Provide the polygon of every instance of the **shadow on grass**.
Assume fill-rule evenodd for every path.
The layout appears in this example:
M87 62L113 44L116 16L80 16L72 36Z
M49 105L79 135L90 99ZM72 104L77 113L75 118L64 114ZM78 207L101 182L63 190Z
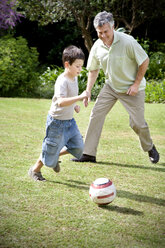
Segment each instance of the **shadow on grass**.
M47 180L46 182L48 182L58 184L64 185L72 188L76 188L85 190L89 190L89 188L88 184L78 181L70 180L67 181L69 182L52 181Z
M144 202L152 204L155 204L161 206L165 206L165 200L163 199L156 198L147 196L146 195L136 194L126 191L122 190L117 190L117 197L129 199L140 202ZM77 188L83 190L89 190L89 185L84 182L73 180L67 180L67 182L53 181L46 181L48 182L58 184L64 185L73 188Z
M154 204L161 206L165 206L165 200L163 199L162 199L151 197L144 195L134 194L127 191L121 190L117 190L117 196L123 198L125 198L133 200L140 202L144 202Z
M131 215L136 215L140 216L143 215L143 212L139 211L129 208L109 205L106 205L102 206L98 206L101 208L109 211L113 211L124 214ZM77 188L83 190L81 189L85 190L89 190L89 185L83 182L75 180L66 180L69 182L52 181L47 181L47 182L63 185L68 186L72 188ZM120 198L121 193L120 191L120 194L118 195ZM135 197L137 197L136 195ZM75 184L72 184L73 183Z
M117 166L127 168L135 168L140 169L151 170L156 171L165 172L165 168L155 167L154 168L155 165L152 166L154 167L149 167L140 165L135 165L123 164L119 163L107 162L97 162L97 164L104 165L113 166ZM162 164L158 164L161 165L165 166L165 165L163 162Z
M109 211L113 211L124 214L138 215L139 216L143 215L143 212L139 211L129 208L122 207L109 205L105 205L101 206L98 206L101 208Z
M165 166L165 163L159 163L159 165Z

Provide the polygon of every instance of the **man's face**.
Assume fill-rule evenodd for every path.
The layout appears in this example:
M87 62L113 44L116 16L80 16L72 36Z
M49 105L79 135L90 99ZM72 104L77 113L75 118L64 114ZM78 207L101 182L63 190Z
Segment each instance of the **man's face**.
M103 42L103 43L107 45L111 45L113 40L113 33L114 27L111 27L109 23L107 23L102 26L98 26L96 29L96 31L99 39L100 38Z

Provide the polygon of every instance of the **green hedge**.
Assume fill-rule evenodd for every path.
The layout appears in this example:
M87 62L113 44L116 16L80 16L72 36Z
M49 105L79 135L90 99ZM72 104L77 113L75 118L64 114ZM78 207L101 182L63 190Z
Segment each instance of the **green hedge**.
M145 40L141 39L139 42L147 53L149 54L150 62L145 76L147 81L146 90L146 96L145 101L150 103L154 102L161 103L165 103L165 47L165 43L159 43L156 41L150 42L149 40ZM52 97L54 89L54 84L57 77L63 70L62 68L58 67L51 69L48 67L46 71L42 74L40 78L40 82L41 86L39 87L40 93L38 94L42 97ZM105 81L105 77L103 71L101 70L97 79L97 80L92 89L92 100L95 100L97 98L98 94L103 86ZM84 67L79 77L79 93L86 89L87 80L88 74L87 70ZM153 51L150 50L153 49Z
M29 48L26 40L22 37L14 38L10 36L5 36L0 39L0 96L34 97L47 98L52 98L54 91L54 85L57 78L64 70L63 68L57 66L50 68L49 66L39 77L38 68L39 63L38 60L38 53L36 48ZM146 89L146 102L152 102L165 103L165 44L163 43L158 44L156 41L151 44L150 42L142 39L141 44L146 51L149 55L150 59L149 67L146 73L147 84ZM105 78L103 71L101 70L98 77L96 82L93 87L92 92L92 100L95 100L104 84ZM79 93L86 89L87 80L88 72L84 67L79 77ZM152 44L154 52L150 52L149 49Z
M152 103L165 103L165 80L159 81L157 81L151 80L147 82L146 88L145 92L146 92L145 102Z
M42 74L41 74L39 78L40 82L40 84L36 92L35 92L37 97L44 98L48 98L46 99L52 98L52 97L54 93L54 85L57 78L64 70L63 68L56 66L51 69L50 67L47 67L46 71Z
M36 88L38 87L39 83L38 77L39 75L37 71L39 63L38 60L38 53L36 48L29 48L26 40L22 37L14 38L9 36L5 36L0 39L0 96L22 96L24 97L33 96Z
M57 78L64 70L64 69L60 67L56 67L52 69L51 70L49 66L46 71L40 76L40 87L39 87L37 92L40 98L41 97L46 98L50 98L53 96L54 90L54 85ZM149 80L147 81L146 90L146 97L145 101L150 103L154 102L161 103L165 103L165 80ZM97 80L92 89L92 100L95 100L100 91L103 86L105 81L105 77L103 71L101 70L97 79ZM88 73L87 71L84 67L80 74L78 79L79 85L79 93L83 92L86 88Z
M39 97L44 98L50 98L53 96L54 90L54 85L57 78L64 70L63 68L57 66L51 69L49 66L46 71L40 76L40 85L38 88L37 92L36 92ZM92 100L94 100L98 97L97 96L104 84L105 80L104 74L102 70L101 70L98 77L96 82L92 90ZM85 69L87 68L83 68L78 78L79 88L79 93L82 93L86 88L88 73L89 72Z

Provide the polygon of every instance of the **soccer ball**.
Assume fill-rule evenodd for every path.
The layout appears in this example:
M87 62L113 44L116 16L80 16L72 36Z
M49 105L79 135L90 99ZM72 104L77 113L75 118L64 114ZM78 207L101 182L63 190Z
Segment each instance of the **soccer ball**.
M93 202L99 205L106 205L110 203L115 199L116 195L116 189L114 184L113 183L113 182L106 178L98 178L90 185L89 194L90 197Z

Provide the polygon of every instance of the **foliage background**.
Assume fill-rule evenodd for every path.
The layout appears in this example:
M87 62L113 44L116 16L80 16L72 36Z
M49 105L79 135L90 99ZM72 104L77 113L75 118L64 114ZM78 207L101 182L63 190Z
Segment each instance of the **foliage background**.
M0 94L3 96L31 96L35 93L33 93L38 86L39 82L38 78L39 74L37 71L39 63L38 60L38 53L36 47L29 48L26 39L22 37L15 38L10 36L5 36L0 39Z
M5 96L40 97L51 98L53 94L53 89L52 74L54 78L62 71L62 64L61 57L63 49L67 46L71 44L81 47L84 51L86 56L85 67L90 48L97 37L96 33L93 26L93 17L100 11L110 11L114 14L116 28L123 27L126 32L134 36L144 48L150 57L150 63L149 68L146 73L147 83L146 96L146 102L164 102L165 55L165 46L162 28L165 24L165 15L164 0L157 2L153 0L96 0L98 1L90 0L81 1L73 0L69 1L65 0L56 1L46 0L25 0L1 0L0 7L2 14L0 18L0 40L1 44L0 53L0 96ZM101 71L99 78L92 91L92 98L94 101L104 82L104 76ZM79 78L80 93L85 87L87 78L85 69L84 68ZM8 42L4 43L4 38L10 35ZM24 42L24 47L19 41Z
M92 247L131 248L135 247L142 248L164 248L164 158L164 130L165 110L163 104L145 104L147 120L150 124L153 139L160 152L160 162L154 166L150 164L148 157L137 146L138 141L128 129L128 117L120 104L116 104L111 113L106 119L99 148L97 167L93 164L71 164L69 155L62 159L62 170L60 175L54 175L51 170L44 168L43 173L48 180L46 184L38 183L29 180L27 172L31 164L35 162L40 152L43 135L46 115L52 100L38 99L6 98L0 98L0 151L1 166L0 209L1 220L0 225L0 247L22 248L33 247L88 248ZM7 30L0 29L0 56L1 90L0 95L11 96L25 96L42 97L51 98L53 91L53 85L56 78L62 71L61 56L62 50L68 45L73 44L82 47L88 58L88 51L85 45L80 28L78 28L76 18L68 19L66 15L70 11L68 7L63 20L57 20L44 26L39 25L43 20L41 14L48 10L51 3L78 3L76 7L83 3L87 4L88 11L84 8L75 11L80 14L82 9L91 19L103 7L114 7L117 27L134 28L132 35L140 40L151 57L151 68L147 72L148 81L146 91L146 102L164 102L165 91L164 86L164 34L162 30L165 23L165 13L164 0L155 1L151 0L114 0L80 1L22 0L12 1L18 3L10 13L18 19L17 10L25 14L20 23L12 25L12 17L8 19ZM99 208L89 200L88 190L90 183L101 175L110 178L117 188L117 197L112 204L104 208ZM93 101L89 107L76 116L76 121L84 137ZM104 82L104 76L101 71L98 82L94 86L92 94L94 100ZM80 92L85 87L87 75L84 67L79 79ZM32 15L39 13L38 19L31 20L26 11L28 7ZM96 34L91 24L89 28L93 42L96 38ZM93 5L94 10L89 16L89 2ZM3 4L9 0L0 0L0 11ZM4 42L6 35L10 35L10 39ZM88 18L84 14L86 25ZM0 26L3 22L0 15ZM35 5L42 3L42 6ZM6 91L9 86L10 91Z

